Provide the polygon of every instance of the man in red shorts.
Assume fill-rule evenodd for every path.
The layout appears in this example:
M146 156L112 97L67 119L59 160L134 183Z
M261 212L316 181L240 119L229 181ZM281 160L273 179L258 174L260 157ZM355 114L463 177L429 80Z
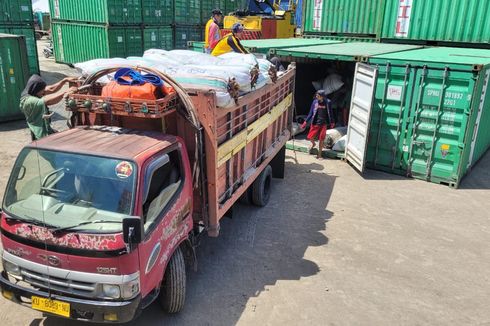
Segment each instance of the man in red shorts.
M311 141L310 152L316 145L316 140L319 140L319 149L318 153L317 158L322 158L322 152L326 136L327 126L330 128L334 128L335 126L334 117L332 109L331 101L327 97L324 90L319 90L316 94L310 110L309 114L302 127L305 128L307 123L311 121L311 124L307 139Z

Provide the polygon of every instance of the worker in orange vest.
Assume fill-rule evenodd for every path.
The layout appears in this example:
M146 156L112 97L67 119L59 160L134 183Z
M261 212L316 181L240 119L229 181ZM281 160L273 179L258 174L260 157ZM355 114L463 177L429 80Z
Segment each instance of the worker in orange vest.
M205 50L208 54L212 52L214 48L221 38L219 25L223 19L223 13L218 9L213 9L212 12L212 16L207 23L205 29Z

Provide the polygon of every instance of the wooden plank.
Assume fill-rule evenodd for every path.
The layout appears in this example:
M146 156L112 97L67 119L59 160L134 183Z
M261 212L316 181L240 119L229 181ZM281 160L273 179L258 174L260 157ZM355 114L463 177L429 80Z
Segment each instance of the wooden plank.
M283 113L289 109L292 103L293 94L289 94L285 99L278 104L269 112L261 117L247 128L225 143L218 147L218 167L222 165L257 137L280 117Z

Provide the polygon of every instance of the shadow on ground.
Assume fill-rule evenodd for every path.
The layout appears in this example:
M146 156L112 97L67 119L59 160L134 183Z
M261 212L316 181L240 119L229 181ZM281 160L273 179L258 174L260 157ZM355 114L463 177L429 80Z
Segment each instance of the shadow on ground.
M0 132L2 132L13 131L22 129L27 128L27 124L25 120L25 118L19 118L18 120L5 122L0 123Z
M486 190L490 189L490 151L487 152L474 166L468 173L466 177L462 180L459 189L469 189L478 190L476 189Z
M274 180L272 198L265 208L237 205L233 219L225 218L222 222L221 236L217 238L204 238L198 250L198 272L189 271L186 305L184 311L176 315L165 315L155 301L132 325L233 325L237 323L251 298L257 297L268 291L281 281L295 281L313 276L321 271L316 263L304 258L308 247L324 246L328 245L328 239L324 234L326 224L334 214L326 210L336 178L323 172L324 166L316 163L304 165L294 164L294 157L287 157L286 180ZM82 325L81 323L49 317L43 321L43 325ZM31 325L38 325L40 320L34 320Z
M466 176L462 179L458 189L486 190L490 189L490 150L474 165L472 169L468 171ZM407 177L369 169L366 169L362 176L364 179L369 180L397 181L404 180L408 182L423 182L423 180L419 180ZM442 186L448 186L440 184Z

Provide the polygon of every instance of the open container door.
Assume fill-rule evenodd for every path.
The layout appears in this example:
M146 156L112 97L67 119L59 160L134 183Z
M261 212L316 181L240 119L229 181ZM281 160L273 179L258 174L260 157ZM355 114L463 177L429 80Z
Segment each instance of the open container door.
M377 68L357 62L356 66L353 85L352 96L345 154L346 159L361 173L363 174L366 160L367 147L372 107L376 86L376 81L378 72Z

